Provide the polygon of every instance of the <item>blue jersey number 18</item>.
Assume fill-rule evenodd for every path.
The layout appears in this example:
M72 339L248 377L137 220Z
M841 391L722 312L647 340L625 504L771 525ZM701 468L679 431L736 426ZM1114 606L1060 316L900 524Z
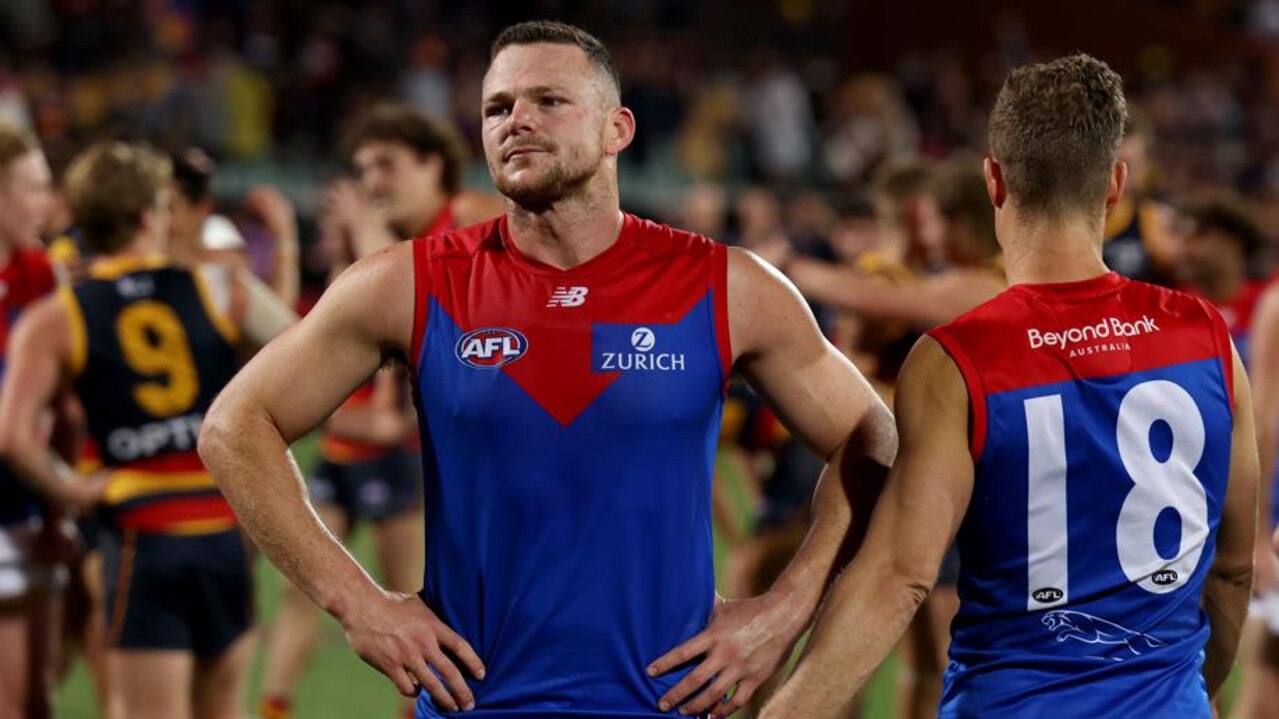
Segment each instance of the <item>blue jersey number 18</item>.
M1137 384L1126 393L1119 407L1116 434L1119 457L1133 485L1121 506L1115 532L1118 563L1129 580L1151 593L1170 593L1186 583L1197 566L1209 532L1207 496L1203 486L1193 472L1204 452L1205 428L1201 412L1190 394L1178 384L1161 379ZM1066 436L1062 397L1058 394L1024 400L1028 435L1028 574L1027 611L1035 611L1064 604L1069 601ZM1155 524L1161 513L1173 509L1181 522L1180 542L1174 557L1165 560L1155 545ZM1165 460L1156 459L1150 438L1153 425L1162 420L1171 430L1171 451Z

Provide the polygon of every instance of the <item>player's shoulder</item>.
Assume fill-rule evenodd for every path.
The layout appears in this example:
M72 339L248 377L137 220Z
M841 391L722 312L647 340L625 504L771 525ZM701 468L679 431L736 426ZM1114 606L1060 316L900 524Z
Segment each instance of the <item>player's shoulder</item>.
M712 238L634 215L626 212L624 218L623 231L630 235L638 249L653 255L684 255L696 257L707 257L718 251L723 251L723 245Z
M456 228L437 234L420 236L407 243L415 256L430 259L437 259L449 257L472 257L488 247L500 245L501 224L505 221L505 216L499 216L479 223Z

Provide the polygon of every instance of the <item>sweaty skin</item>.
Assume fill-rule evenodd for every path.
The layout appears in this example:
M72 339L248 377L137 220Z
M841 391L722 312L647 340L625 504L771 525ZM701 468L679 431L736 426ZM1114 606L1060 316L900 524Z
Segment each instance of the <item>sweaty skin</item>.
M415 596L381 590L324 527L309 506L301 479L287 452L288 443L313 428L387 359L408 356L414 297L411 246L390 247L356 263L342 275L303 321L257 355L220 396L205 421L200 444L202 458L260 547L306 594L340 621L353 648L363 659L387 675L406 696L422 685L444 709L467 708L475 701L460 672L482 678L484 669L474 651ZM797 437L831 461L817 494L813 527L802 550L772 590L759 598L719 604L707 629L652 664L650 672L661 673L683 661L703 657L687 679L662 698L659 707L680 704L712 676L715 682L681 706L690 713L730 714L779 667L811 617L850 533L872 504L897 444L887 410L848 361L823 339L800 296L786 281L748 253L733 251L728 266L730 329L735 367L772 403ZM615 241L621 224L615 158L634 138L634 116L618 105L616 89L576 45L511 45L497 55L484 82L484 134L485 151L496 185L506 196L511 239L525 255L556 267L572 267L601 253ZM293 378L308 376L308 392L297 393ZM734 686L737 690L726 704L719 700Z

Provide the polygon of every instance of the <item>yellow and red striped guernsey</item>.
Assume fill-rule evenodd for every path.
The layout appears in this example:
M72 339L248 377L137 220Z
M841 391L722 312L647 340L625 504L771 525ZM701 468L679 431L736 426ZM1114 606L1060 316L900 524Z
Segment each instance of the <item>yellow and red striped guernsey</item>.
M123 529L174 534L195 534L226 530L235 526L236 520L231 508L219 492L195 451L189 451L123 465L111 470L104 501L115 524Z

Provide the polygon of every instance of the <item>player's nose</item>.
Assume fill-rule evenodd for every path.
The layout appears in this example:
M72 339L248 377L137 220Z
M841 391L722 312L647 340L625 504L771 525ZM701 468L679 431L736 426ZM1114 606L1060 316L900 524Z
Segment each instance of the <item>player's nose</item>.
M536 103L523 98L517 98L508 117L508 131L512 134L524 134L536 130Z

